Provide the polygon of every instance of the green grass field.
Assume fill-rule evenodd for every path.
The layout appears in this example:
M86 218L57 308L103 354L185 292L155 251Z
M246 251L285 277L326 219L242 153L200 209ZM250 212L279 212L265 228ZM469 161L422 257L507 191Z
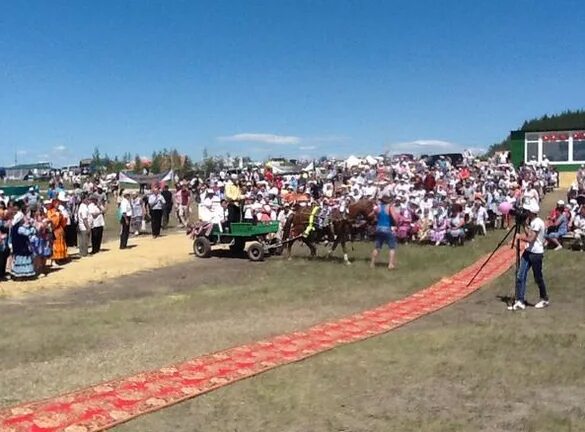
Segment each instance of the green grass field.
M498 296L512 295L513 271L463 301L388 334L334 350L293 365L282 367L118 427L120 431L535 431L585 431L585 307L580 280L585 278L584 253L562 251L546 253L545 269L552 305L547 309L510 313ZM61 293L43 293L21 299L0 299L0 405L7 405L51 395L145 369L153 368L202 354L308 326L406 296L460 269L492 249L505 232L497 231L462 248L406 246L398 249L398 270L389 273L383 266L370 271L367 260L371 244L356 244L354 266L345 266L338 260L305 260L306 249L298 249L292 262L274 257L259 265L237 258L220 258L172 267ZM536 300L536 287L530 278L527 298ZM558 197L547 196L547 205Z

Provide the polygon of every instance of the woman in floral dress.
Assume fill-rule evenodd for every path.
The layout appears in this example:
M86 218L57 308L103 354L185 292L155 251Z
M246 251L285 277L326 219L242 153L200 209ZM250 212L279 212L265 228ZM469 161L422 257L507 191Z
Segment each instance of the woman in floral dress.
M11 235L11 239L13 255L11 274L13 280L22 280L34 278L37 275L33 264L33 254L31 249L30 240L31 236L35 233L35 229L30 224L23 213L21 207L12 219Z
M46 264L47 259L52 256L52 234L50 228L49 220L44 215L40 209L35 212L34 219L34 224L35 232L31 238L31 245L33 253L33 264L38 275L46 275L47 271Z

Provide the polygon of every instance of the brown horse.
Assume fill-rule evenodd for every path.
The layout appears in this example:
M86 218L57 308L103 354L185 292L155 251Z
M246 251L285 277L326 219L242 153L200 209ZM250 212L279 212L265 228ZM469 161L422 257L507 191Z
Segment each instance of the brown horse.
M300 207L296 208L289 216L283 228L283 241L287 242L287 257L291 259L291 252L293 244L299 239L308 246L312 257L316 257L316 244L326 238L332 242L332 246L328 253L328 257L333 253L339 244L341 244L344 256L344 263L350 264L348 257L346 246L346 242L350 239L354 225L360 217L367 223L375 222L374 205L373 201L362 199L348 206L348 211L347 215L342 214L338 209L333 209L329 215L330 223L328 226L320 228L316 227L309 233L305 235L314 206Z

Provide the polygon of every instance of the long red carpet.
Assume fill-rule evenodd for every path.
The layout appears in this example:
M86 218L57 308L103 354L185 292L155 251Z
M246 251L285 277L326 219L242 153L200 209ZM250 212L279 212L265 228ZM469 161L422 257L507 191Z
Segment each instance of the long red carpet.
M305 330L203 356L181 363L100 384L57 397L7 408L0 411L0 432L83 432L104 430L144 414L161 409L243 379L289 363L295 362L342 345L358 341L384 333L451 304L465 297L487 282L494 279L509 269L514 262L514 250L505 247L500 249L471 285L466 285L484 261L485 257L450 278L445 278L429 287L401 300L337 320L320 324Z

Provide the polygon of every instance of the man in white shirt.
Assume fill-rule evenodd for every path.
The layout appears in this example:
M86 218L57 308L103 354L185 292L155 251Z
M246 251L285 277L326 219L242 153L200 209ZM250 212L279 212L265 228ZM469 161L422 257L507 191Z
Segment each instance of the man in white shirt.
M160 188L157 186L155 186L151 194L149 195L148 200L151 218L151 222L152 234L153 238L159 238L162 225L162 217L164 208L166 203L164 198L160 192Z
M88 210L90 215L91 221L91 239L92 249L91 254L94 255L100 251L103 237L103 232L105 224L104 213L106 208L101 204L99 202L99 197L96 195L92 195L90 198L90 202L88 206Z
M544 308L549 305L549 300L542 272L542 268L544 252L544 244L546 229L544 221L538 217L539 207L537 203L531 202L522 206L528 213L527 221L529 225L525 227L525 234L521 234L515 239L527 245L522 255L516 279L515 303L507 308L510 310L524 310L526 306L525 300L526 284L528 272L532 267L534 277L539 289L540 301L533 306L538 309Z
M120 244L120 249L126 249L129 235L130 231L130 223L132 215L132 207L129 198L131 193L127 190L123 190L123 197L120 203L120 221L121 225Z
M81 257L86 257L88 254L88 247L89 243L91 226L92 222L88 207L88 203L89 201L87 195L84 194L81 202L79 206L77 211L78 229L78 243L79 253Z

